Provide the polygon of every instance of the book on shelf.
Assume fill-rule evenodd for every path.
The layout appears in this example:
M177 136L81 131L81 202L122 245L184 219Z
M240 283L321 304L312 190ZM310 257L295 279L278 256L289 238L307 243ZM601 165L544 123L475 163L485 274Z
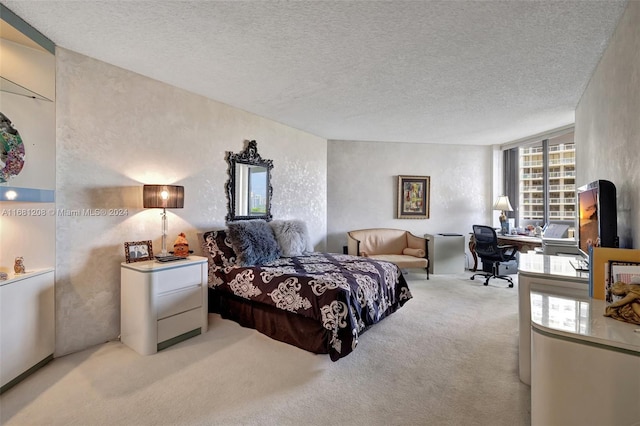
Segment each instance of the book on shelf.
M610 302L611 296L607 297L611 285L621 276L629 277L640 274L640 250L636 249L629 249L598 247L593 247L589 253L589 263L590 267L589 282L589 296L595 299L604 300Z

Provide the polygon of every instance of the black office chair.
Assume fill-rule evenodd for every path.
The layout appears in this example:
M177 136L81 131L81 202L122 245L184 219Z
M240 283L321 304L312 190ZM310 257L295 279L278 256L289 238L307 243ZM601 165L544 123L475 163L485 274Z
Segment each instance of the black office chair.
M499 274L499 266L501 262L507 262L514 259L517 252L517 247L510 245L498 245L498 239L495 231L491 226L477 225L473 225L473 232L475 239L475 251L483 263L483 272L474 274L470 279L474 280L476 276L480 275L486 278L484 285L487 286L491 278L497 278L505 280L509 282L509 287L513 287L513 282L511 277ZM488 263L491 267L491 272L485 270Z

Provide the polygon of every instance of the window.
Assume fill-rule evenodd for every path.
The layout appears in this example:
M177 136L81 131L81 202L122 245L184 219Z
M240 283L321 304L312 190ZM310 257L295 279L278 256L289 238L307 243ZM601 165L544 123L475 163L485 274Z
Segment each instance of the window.
M570 237L575 227L576 213L575 156L574 131L572 130L561 135L524 144L505 151L505 191L511 200L517 200L510 216L515 218L516 227L524 227L528 225L541 226L552 222L570 226Z

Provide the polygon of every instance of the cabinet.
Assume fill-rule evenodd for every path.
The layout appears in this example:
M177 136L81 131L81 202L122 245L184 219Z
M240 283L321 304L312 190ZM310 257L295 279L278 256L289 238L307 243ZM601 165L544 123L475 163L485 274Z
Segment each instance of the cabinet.
M605 301L586 297L560 296L543 292L531 292L531 419L531 425L556 425L571 426L594 425L637 425L640 418L640 340L634 331L637 325L604 317Z
M520 253L518 280L519 318L519 375L521 382L531 386L531 298L530 294L531 290L542 291L559 296L588 297L588 273L576 271L570 263L571 257Z
M184 260L165 263L150 261L121 264L121 341L142 355L149 355L181 341L207 331L208 327L208 312L207 259L199 256L191 256Z
M7 390L40 366L51 360L55 349L55 320L54 273L53 268L37 270L13 277L0 282L0 368L1 385L0 392Z
M457 234L440 234L432 235L426 234L425 237L429 239L429 272L433 274L456 274L464 272L465 264L465 240L463 235Z

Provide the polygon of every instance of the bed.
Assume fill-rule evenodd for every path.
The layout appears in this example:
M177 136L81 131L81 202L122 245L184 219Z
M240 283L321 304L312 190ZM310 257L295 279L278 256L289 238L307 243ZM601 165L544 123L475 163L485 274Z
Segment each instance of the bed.
M372 326L396 311L412 298L404 276L394 263L343 254L311 252L307 241L306 228L302 222L281 221L267 222L252 219L238 225L244 238L239 240L236 223L229 223L226 229L209 231L200 235L203 251L208 258L209 311L220 314L222 318L234 320L243 326L252 328L272 338L318 354L329 354L331 360L335 361L350 354L357 346L359 336ZM246 230L250 228L262 228L257 237ZM284 222L284 228L300 231L296 240L296 232L280 232ZM265 247L263 240L272 238Z

